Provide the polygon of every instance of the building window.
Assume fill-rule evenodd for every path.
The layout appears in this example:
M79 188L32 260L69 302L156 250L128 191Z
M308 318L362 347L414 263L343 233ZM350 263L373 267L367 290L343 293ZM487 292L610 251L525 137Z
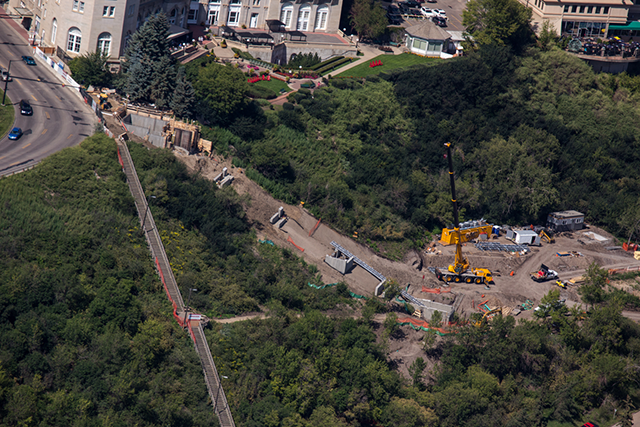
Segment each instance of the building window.
M239 10L230 10L229 13L228 18L227 25L232 26L236 26L238 25L240 12Z
M68 37L67 51L78 53L80 52L81 42L81 31L77 28L73 27L69 30Z
M208 13L208 23L210 26L213 25L218 25L219 13L219 7L221 7L217 5L215 9L210 9Z
M84 1L80 1L79 4L79 12L81 13L85 12L84 11L85 2Z
M300 8L298 15L297 30L302 31L307 31L309 22L311 8L307 6L307 7Z
M427 42L423 40L415 39L413 39L413 48L419 50L424 51L426 50Z
M252 13L250 19L250 23L249 27L252 28L257 28L258 16L260 15L257 13Z
M237 5L241 4L241 0L231 0L230 3L231 4Z
M580 6L579 10L579 14L580 12L581 14L585 12L585 6Z
M577 11L577 6L575 5L574 4L571 8L571 13L576 13Z
M609 8L610 7L607 6L603 7L603 14L605 14L605 15L609 13Z
M252 6L260 6L260 0L253 0L252 4L254 5Z
M600 14L601 12L601 8L600 6L596 6L595 9L595 14Z
M570 6L566 5L564 7L564 13L568 13L569 11L569 7Z
M293 10L293 6L291 3L287 3L282 6L280 20L284 25L285 28L290 28L291 26L292 16Z
M588 6L587 8L587 12L588 14L592 14L593 12L593 6Z
M198 10L194 9L190 9L189 11L188 18L189 21L197 21Z
M52 24L52 28L51 41L54 45L55 43L57 32L57 21L54 17Z
M135 12L135 5L130 5L128 9L128 16L133 16Z
M78 11L79 4L79 0L73 0L72 10L74 11Z
M328 9L325 5L325 7L319 7L316 13L315 28L317 30L326 30L326 27L328 15Z
M98 39L97 47L97 51L99 51L106 55L110 55L110 47L112 38L110 33L101 33Z

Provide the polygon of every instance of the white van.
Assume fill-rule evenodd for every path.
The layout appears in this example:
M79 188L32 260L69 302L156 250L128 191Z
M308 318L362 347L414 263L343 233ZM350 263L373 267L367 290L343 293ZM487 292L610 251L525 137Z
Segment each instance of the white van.
M3 68L0 67L0 77L2 81L11 81L12 79L9 75L7 70Z

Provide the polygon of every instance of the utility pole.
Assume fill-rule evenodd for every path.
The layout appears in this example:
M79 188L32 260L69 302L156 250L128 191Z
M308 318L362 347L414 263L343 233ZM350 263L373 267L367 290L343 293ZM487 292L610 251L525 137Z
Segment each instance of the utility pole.
M10 72L11 62L15 62L17 60L9 60L9 62L7 72L7 77L6 77L4 89L2 102L2 106L5 106L5 101L8 83L8 82L10 78Z

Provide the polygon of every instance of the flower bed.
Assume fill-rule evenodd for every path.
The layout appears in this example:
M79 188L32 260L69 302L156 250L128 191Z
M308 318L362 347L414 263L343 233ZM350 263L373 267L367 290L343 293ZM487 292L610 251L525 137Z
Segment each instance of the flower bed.
M271 80L271 76L269 75L261 75L263 76L258 76L249 78L247 79L248 83L255 83L259 81L269 81Z

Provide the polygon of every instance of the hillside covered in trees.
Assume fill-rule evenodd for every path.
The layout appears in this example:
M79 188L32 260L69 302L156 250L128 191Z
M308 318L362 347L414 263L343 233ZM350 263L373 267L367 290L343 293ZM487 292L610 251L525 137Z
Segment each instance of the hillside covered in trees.
M365 79L333 79L312 94L304 89L289 97L292 104L244 119L242 131L232 125L225 129L204 130L221 151L237 155L240 165L252 166L261 176L250 175L277 197L293 202L301 201L317 215L348 234L355 230L373 242L412 242L419 245L424 235L452 222L443 142L451 141L464 219L484 218L497 224L545 223L548 212L572 208L586 213L587 220L625 238L632 230L640 201L640 162L639 77L596 75L585 63L559 50L541 51L533 48L521 56L514 56L507 47L486 46L471 55L430 66L416 67ZM251 130L251 123L260 128L258 133Z
M296 258L291 252L258 242L245 221L234 189L219 190L209 182L192 175L169 152L130 145L146 194L155 196L150 205L184 295L192 287L198 288L191 302L197 311L212 315L240 313L263 304L271 309L272 318L225 325L213 323L205 330L238 426L449 426L572 425L587 418L603 423L626 416L639 399L637 358L640 328L620 315L623 304L616 294L603 294L607 274L595 270L586 287L592 309L587 313L554 308L544 319L515 324L513 318L496 319L490 327L462 329L459 333L437 341L425 335L424 356L441 362L432 372L423 372L424 364L411 365L412 381L405 380L387 359L386 339L399 333L393 319L382 326L372 322L373 313L387 310L381 302L369 299L363 304L350 298L345 285L317 290L306 285L312 280L319 284L315 269ZM31 171L1 180L0 290L0 425L215 425L196 355L188 336L173 322L168 302L153 267L115 151L114 141L96 135L79 146L56 154ZM362 308L362 318L328 317L320 311L347 305Z

